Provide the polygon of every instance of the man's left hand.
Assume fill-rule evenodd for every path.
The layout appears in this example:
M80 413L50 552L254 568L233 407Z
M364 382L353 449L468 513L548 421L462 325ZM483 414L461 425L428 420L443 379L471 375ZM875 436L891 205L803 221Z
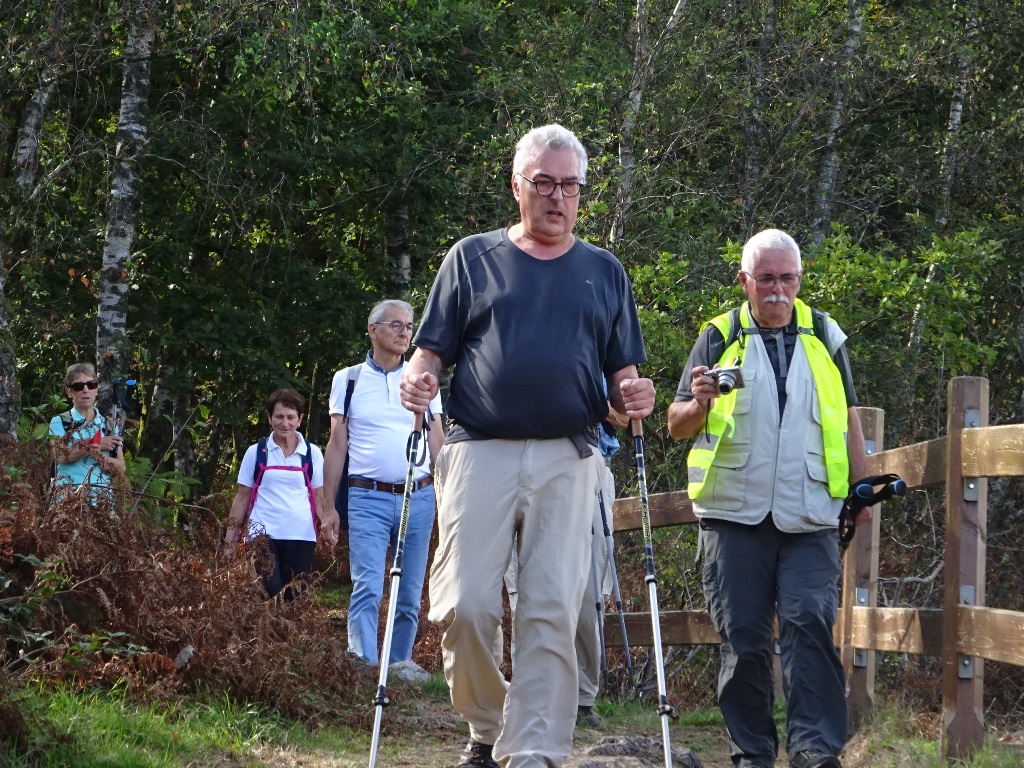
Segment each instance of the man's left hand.
M619 383L619 389L621 394L626 415L631 419L642 419L650 415L654 409L656 394L653 380L646 378L637 378L635 379L622 379Z
M337 545L339 540L340 524L340 517L335 509L332 507L324 511L320 523L320 532L326 544L332 548Z

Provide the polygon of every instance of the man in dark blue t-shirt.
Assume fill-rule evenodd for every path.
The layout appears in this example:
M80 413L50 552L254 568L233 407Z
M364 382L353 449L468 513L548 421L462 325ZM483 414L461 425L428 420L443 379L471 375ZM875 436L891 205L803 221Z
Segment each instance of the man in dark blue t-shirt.
M578 704L574 636L590 565L590 535L602 461L596 447L596 427L609 407L640 420L654 409L654 382L638 376L636 365L647 360L627 273L613 255L573 236L587 165L586 153L576 136L559 125L531 130L517 145L511 185L523 219L512 227L466 238L451 248L436 277L402 384L402 403L411 410L424 413L444 367L455 366L445 411L454 422L435 466L440 537L430 576L430 619L443 625L445 672L454 706L468 722L471 736L460 765L496 768L500 759L510 768L560 765L570 751ZM506 683L501 671L502 580L515 545L519 559L518 604L513 626L515 649L512 680Z

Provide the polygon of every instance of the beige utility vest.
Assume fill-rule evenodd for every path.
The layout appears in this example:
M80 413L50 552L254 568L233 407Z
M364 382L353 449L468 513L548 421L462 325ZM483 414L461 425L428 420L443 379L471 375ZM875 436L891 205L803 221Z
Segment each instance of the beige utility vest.
M795 345L786 380L787 405L780 425L776 379L760 333L747 336L748 347L742 369L745 387L736 391L735 428L732 434L724 435L713 460L716 472L711 473L698 501L692 502L696 515L748 524L758 524L771 512L776 526L786 533L808 532L836 526L843 500L830 497L823 445L822 422L814 379L802 344ZM847 337L833 321L828 320L828 350L836 350ZM702 431L693 446L709 447Z

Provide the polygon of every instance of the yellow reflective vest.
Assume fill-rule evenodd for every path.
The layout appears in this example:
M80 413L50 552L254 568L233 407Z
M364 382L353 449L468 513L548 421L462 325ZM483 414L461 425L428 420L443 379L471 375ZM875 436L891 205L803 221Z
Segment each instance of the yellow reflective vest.
M817 394L821 420L824 459L829 496L834 499L845 499L849 489L849 462L846 440L848 428L848 411L841 373L834 363L825 344L814 334L812 310L797 298L795 304L800 341L805 352ZM688 491L690 498L699 503L705 488L713 487L719 467L714 462L721 444L729 442L736 430L735 412L739 389L728 394L719 396L708 415L707 428L695 440L688 457ZM727 312L710 321L719 331L725 340L735 339L724 351L718 362L724 367L735 365L743 366L748 347L745 334L732 329L734 313ZM739 313L741 329L751 328L749 308L745 301Z

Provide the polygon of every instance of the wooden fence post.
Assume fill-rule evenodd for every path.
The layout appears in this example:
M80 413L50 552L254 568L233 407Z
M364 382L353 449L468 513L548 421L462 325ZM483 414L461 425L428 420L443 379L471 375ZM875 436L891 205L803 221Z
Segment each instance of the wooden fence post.
M946 487L946 530L944 556L944 591L942 640L943 684L941 751L945 758L967 758L982 744L984 733L983 697L983 659L959 655L957 650L961 627L960 605L983 606L985 601L985 547L987 516L987 479L963 476L962 433L965 428L976 428L988 425L989 392L987 379L975 377L957 377L950 382L948 396Z
M845 554L843 576L843 604L840 616L843 666L847 681L848 693L847 698L850 732L857 730L875 704L875 651L854 648L852 644L852 611L854 606L876 607L877 600L881 508L877 506L872 509L871 523L859 526L853 541ZM883 450L884 412L881 408L858 408L862 424L867 454L872 455Z

